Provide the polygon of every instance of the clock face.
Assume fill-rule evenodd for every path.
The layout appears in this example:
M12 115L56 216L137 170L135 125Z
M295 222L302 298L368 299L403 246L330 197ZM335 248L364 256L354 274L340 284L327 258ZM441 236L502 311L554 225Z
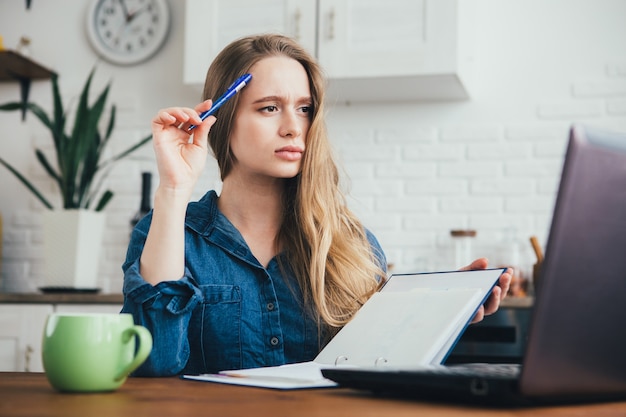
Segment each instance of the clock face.
M167 37L170 23L170 14L166 0L94 0L88 9L87 18L87 33L92 46L99 55L111 63L123 65L132 65L146 60L156 53L163 45Z

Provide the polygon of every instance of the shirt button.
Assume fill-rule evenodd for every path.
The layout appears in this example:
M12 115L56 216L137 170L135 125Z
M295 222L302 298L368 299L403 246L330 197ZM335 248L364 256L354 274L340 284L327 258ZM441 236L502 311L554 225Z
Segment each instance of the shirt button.
M279 339L276 337L272 337L270 340L270 344L273 346L277 346L279 343Z
M275 306L274 305L274 304L270 302L271 303L267 303L266 307L268 311L273 311Z

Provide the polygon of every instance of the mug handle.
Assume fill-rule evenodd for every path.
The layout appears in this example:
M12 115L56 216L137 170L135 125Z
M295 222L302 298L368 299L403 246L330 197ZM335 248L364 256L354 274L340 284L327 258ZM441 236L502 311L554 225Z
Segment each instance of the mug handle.
M152 349L153 341L151 334L146 327L135 325L125 330L122 334L122 343L128 343L135 335L139 340L139 346L132 361L123 368L118 374L115 379L117 381L127 377L132 372L142 364L146 360Z

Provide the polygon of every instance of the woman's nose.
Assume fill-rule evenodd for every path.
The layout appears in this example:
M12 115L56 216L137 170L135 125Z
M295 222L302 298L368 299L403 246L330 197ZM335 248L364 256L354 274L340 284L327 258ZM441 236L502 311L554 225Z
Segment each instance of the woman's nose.
M283 137L299 137L302 133L302 128L299 122L297 115L292 112L284 112L279 134Z

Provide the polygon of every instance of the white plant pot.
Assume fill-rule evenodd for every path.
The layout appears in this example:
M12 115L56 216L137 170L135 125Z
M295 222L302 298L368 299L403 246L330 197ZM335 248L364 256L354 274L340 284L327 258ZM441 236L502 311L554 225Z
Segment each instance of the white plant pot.
M43 224L45 273L44 282L44 287L65 287L77 289L93 289L97 288L98 266L102 243L106 218L105 213L86 210L56 210L43 213Z

